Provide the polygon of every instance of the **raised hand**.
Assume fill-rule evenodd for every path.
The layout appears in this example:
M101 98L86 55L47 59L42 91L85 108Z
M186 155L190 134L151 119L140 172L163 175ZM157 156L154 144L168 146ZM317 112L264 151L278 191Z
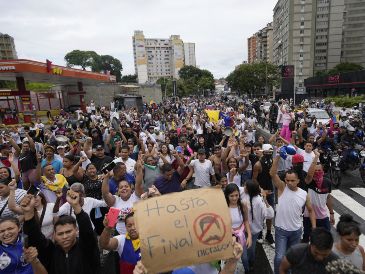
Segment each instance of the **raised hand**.
M14 179L12 179L10 183L8 185L9 189L12 190L16 190L17 186L16 180Z
M34 196L30 194L26 194L23 198L20 204L21 207L24 213L27 213L34 212L34 207L35 201Z
M31 263L35 262L36 261L38 256L38 252L36 248L34 247L30 247L28 248L24 248L24 258L26 262Z
M79 193L72 190L68 190L67 192L66 199L69 204L73 207L80 205L80 195Z

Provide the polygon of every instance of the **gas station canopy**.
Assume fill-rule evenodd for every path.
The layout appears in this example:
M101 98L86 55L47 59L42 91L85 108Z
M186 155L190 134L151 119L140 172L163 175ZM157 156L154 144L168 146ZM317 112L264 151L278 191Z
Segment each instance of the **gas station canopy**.
M26 81L37 82L44 82L53 84L70 85L77 85L78 82L84 85L92 85L103 82L116 82L115 76L111 75L98 73L77 69L62 66L54 65L48 60L44 63L36 61L21 59L16 60L0 60L0 80L6 80L15 81L16 78L22 78Z

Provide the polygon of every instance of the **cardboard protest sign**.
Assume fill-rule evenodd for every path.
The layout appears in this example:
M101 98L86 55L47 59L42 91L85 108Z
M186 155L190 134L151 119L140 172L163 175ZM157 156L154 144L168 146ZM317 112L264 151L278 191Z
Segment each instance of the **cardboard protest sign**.
M138 202L134 205L135 213L135 219L141 242L141 255L143 263L150 273L165 272L179 267L210 262L220 259L226 259L232 257L233 251L232 245L231 220L230 213L224 196L222 190L218 189L214 189L204 188L175 193L153 198Z

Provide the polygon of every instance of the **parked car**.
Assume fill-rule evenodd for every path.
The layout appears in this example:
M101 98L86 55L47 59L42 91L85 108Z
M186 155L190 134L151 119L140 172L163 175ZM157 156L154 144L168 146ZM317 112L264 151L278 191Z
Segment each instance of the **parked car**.
M313 115L316 119L318 124L320 122L324 125L328 125L331 119L326 110L315 108L308 108L307 110L308 116L312 117Z

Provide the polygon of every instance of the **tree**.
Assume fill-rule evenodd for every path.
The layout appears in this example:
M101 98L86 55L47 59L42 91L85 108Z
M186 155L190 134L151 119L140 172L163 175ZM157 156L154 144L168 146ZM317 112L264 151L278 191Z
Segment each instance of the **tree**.
M204 69L202 70L193 66L185 66L179 70L179 74L180 80L178 84L179 94L182 96L187 96L193 94L200 95L207 90L212 90L215 88L214 83L214 78L213 74L209 71ZM180 84L180 89L179 87Z
M122 75L121 82L128 83L137 83L137 75L124 75L123 77Z
M199 79L202 75L202 70L199 69L199 68L192 66L183 66L179 71L179 75L180 79L186 80L189 79L194 78Z
M111 74L115 76L116 76L116 81L119 82L121 81L121 77L122 65L120 61L112 56L108 55L101 55L99 60L100 64L98 66L98 70L103 72L110 71Z
M96 64L95 60L99 57L97 53L93 51L89 51L73 50L65 55L65 60L67 64L67 66L71 67L75 66L79 66L84 70L88 67L92 68Z
M328 75L335 75L344 73L348 72L359 71L364 69L362 65L353 63L344 62L337 65L332 69L328 71Z
M82 69L90 68L94 72L103 72L110 71L110 73L116 77L117 82L121 82L121 72L123 68L120 60L109 55L100 55L93 51L88 51L74 50L66 54L65 59L68 67L77 66L81 66Z
M239 94L244 93L252 95L257 92L263 89L267 86L269 91L270 90L279 83L280 76L278 67L274 65L269 63L262 62L260 63L246 64L242 64L238 66L235 70L228 75L226 79L228 83L232 90L237 91Z

